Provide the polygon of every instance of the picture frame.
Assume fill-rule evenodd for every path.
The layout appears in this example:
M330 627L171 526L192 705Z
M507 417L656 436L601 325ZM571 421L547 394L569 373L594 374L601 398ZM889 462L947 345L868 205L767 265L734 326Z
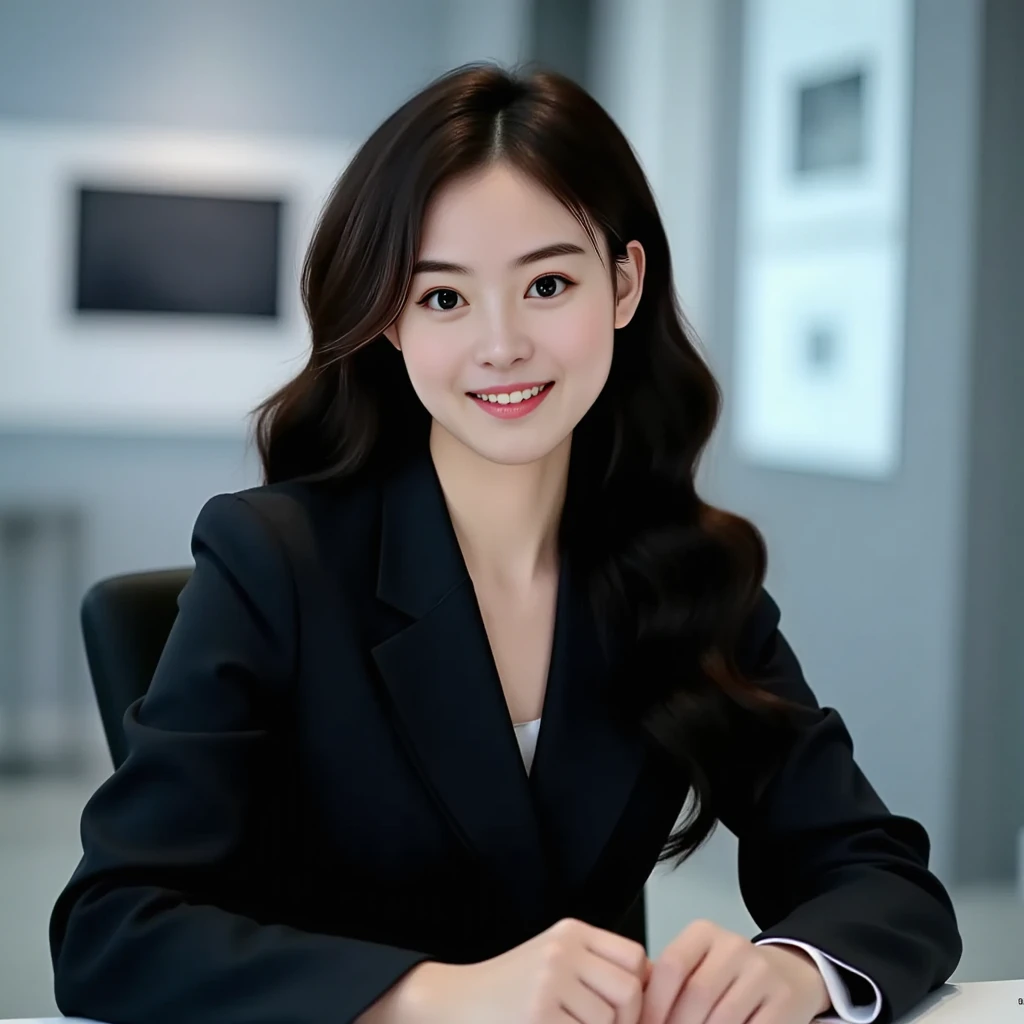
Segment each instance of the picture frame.
M733 439L739 456L750 463L778 469L877 479L891 478L899 469L902 427L906 213L912 65L912 2L903 0L748 0L745 9L735 308Z

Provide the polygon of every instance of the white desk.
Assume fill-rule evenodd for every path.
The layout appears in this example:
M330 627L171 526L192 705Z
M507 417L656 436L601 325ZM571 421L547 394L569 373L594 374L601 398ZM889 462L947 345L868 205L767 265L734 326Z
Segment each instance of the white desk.
M897 1024L1024 1024L1024 1006L1017 1001L1024 998L1024 980L969 983L945 986L928 997L915 1011L901 1019ZM1 1020L0 1024L99 1024L94 1022L68 1018Z
M899 1024L982 1024L1024 1024L1024 1008L1017 1000L1024 998L1024 980L968 983L944 986L926 998L915 1011L900 1019Z

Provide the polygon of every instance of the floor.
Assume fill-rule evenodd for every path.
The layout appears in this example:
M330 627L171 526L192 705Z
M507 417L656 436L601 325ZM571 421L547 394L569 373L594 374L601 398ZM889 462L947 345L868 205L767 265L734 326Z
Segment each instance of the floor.
M0 1018L55 1014L46 931L49 912L55 897L74 869L79 855L78 819L85 800L101 779L105 769L100 764L89 776L74 780L0 781ZM732 880L730 861L733 855L731 838L724 832L682 868L670 875L655 874L647 891L651 951L656 954L686 921L700 916L747 935L755 931ZM966 952L953 981L1024 978L1024 901L1009 887L954 891Z

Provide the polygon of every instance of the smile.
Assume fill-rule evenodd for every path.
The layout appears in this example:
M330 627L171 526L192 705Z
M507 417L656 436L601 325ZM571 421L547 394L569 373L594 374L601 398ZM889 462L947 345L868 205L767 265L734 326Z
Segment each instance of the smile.
M517 418L527 415L540 405L551 389L553 381L541 384L524 385L505 391L491 391L466 394L483 410L498 418Z
M505 405L510 404L517 404L532 397L536 397L540 392L548 388L550 384L534 385L534 386L520 390L514 390L507 392L468 393L473 397L483 401Z

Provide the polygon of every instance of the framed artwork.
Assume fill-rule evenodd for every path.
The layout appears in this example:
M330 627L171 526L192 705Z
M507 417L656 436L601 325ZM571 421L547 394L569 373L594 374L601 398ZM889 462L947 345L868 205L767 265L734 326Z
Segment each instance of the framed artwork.
M746 0L740 154L734 421L736 446L747 460L776 467L876 478L889 476L898 468L901 427L904 261L910 110L912 3L904 0Z
M889 476L898 466L897 437L901 382L900 347L891 340L902 331L903 316L901 284L894 251L852 248L824 252L787 254L746 261L739 284L741 321L736 324L743 337L758 339L737 363L737 432L747 456L764 465L870 477Z
M0 122L0 392L0 427L56 430L243 434L250 410L297 371L308 354L308 333L298 294L301 262L322 205L355 150L342 142L145 130L116 126L70 126Z

